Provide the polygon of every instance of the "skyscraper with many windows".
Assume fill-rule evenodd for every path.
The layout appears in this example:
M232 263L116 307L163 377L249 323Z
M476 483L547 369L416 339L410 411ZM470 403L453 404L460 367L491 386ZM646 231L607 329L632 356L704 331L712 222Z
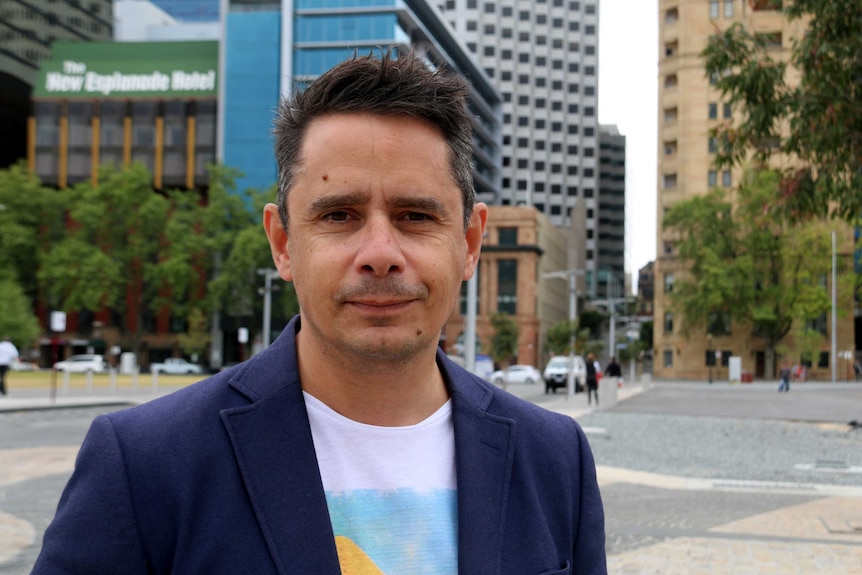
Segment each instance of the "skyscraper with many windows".
M50 56L52 42L59 40L85 41L110 39L112 34L111 0L95 0L85 3L69 0L13 0L0 3L0 127L0 169L26 156L26 126L32 89L41 62Z
M475 55L476 59L503 94L503 158L501 195L485 200L502 205L531 205L548 216L555 225L569 227L574 203L584 202L587 230L593 230L592 237L585 237L586 271L580 290L593 285L593 276L598 268L598 245L596 240L599 139L598 112L598 0L435 0L445 17Z

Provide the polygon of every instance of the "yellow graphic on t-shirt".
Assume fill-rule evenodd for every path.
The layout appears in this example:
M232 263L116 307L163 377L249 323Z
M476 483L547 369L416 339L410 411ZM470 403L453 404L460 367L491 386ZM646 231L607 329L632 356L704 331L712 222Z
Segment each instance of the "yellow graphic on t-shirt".
M343 536L336 536L335 541L342 575L385 575L367 554L355 543L350 538Z

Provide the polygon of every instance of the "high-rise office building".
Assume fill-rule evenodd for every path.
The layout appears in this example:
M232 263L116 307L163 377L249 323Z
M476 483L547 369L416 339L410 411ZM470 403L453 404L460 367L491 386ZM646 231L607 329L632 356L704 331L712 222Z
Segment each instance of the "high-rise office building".
M40 63L50 56L52 41L59 40L88 41L110 39L112 34L111 0L93 0L85 3L74 0L11 0L0 3L0 127L0 169L26 157L27 119L30 112L30 97Z
M584 202L587 229L593 237L585 237L583 244L572 247L586 252L585 275L579 275L580 293L593 284L593 274L598 270L597 241L599 129L598 120L598 0L435 0L445 17L474 54L478 61L503 94L503 150L502 183L499 196L483 199L503 205L531 205L548 216L556 226L570 227L573 205Z
M798 20L790 22L783 16L781 0L712 0L697 2L678 0L659 0L659 60L658 107L657 258L654 269L654 343L655 347L654 376L665 378L685 378L707 380L708 362L715 361L713 377L727 380L730 356L740 357L743 371L751 372L754 377L774 377L765 372L765 352L763 342L744 327L722 321L720 329L708 333L705 327L686 336L679 332L684 319L672 308L670 299L677 279L685 275L686 269L678 257L674 233L662 229L663 214L672 205L718 187L730 189L737 185L743 173L738 169L716 169L713 165L717 143L709 134L710 129L740 116L715 87L715 78L706 77L701 54L711 34L738 23L770 43L771 58L781 60L788 56L794 39L805 34L805 23ZM853 318L844 318L837 325L839 340L853 344ZM828 373L828 352L824 352L827 366L816 359L809 374ZM828 348L828 339L824 336L823 344Z
M607 294L614 292L616 298L623 296L626 275L625 268L626 170L626 137L620 134L616 126L602 125L600 129L599 142L599 175L597 220L595 229L588 231L596 235L596 252L594 256L597 268L595 288L595 293L600 297L612 297ZM609 283L614 287L608 289Z

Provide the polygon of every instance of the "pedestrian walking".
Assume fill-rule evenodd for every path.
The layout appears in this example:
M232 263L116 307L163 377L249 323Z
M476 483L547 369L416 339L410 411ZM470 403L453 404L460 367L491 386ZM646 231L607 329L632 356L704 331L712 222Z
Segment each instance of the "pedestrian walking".
M615 357L612 356L604 370L604 374L610 377L622 377L621 367L616 361Z
M591 405L592 398L595 397L596 406L599 404L599 400L597 391L598 387L598 381L601 370L600 366L595 358L594 354L590 352L586 358L586 383L588 398L588 405Z
M262 222L279 276L294 284L300 310L273 344L247 361L193 385L140 406L97 417L88 432L32 573L208 574L463 573L561 573L606 575L604 512L587 435L571 417L547 411L497 388L453 363L438 346L439 335L459 297L461 285L476 273L488 212L486 204L475 202L471 158L473 118L467 105L469 83L400 49L396 55L353 57L320 76L279 105L274 131L278 172L277 202L265 205Z
M7 394L6 385L6 375L12 364L19 356L18 350L10 340L9 336L4 336L0 344L0 395L4 396Z
M780 382L778 392L789 392L790 384L791 370L786 362L782 362L779 373L780 377Z

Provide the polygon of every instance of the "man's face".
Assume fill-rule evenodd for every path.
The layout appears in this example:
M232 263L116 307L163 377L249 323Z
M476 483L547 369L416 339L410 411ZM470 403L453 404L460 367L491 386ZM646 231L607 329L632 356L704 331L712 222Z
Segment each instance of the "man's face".
M364 114L338 114L314 120L304 139L301 168L287 197L289 233L286 237L272 205L265 210L265 225L277 267L284 280L293 280L303 315L299 346L310 345L325 355L334 353L359 360L401 361L435 348L441 329L459 297L461 283L473 275L478 257L488 209L482 204L476 205L468 232L464 231L462 193L452 178L445 139L430 123L405 117Z

